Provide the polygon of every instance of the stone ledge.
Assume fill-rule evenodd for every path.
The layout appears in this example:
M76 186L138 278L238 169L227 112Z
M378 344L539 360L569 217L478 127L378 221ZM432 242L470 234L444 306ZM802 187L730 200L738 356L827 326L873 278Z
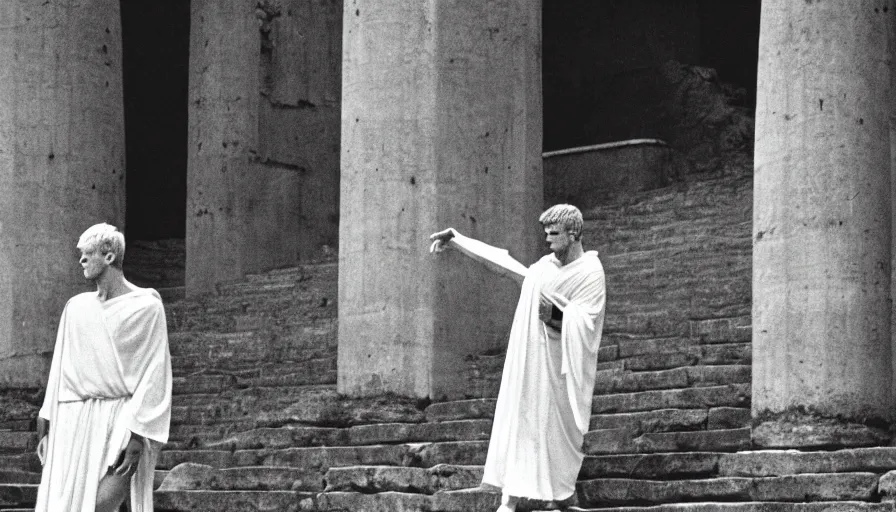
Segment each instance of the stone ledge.
M157 490L165 491L203 490L208 491L218 490L279 491L321 491L324 487L323 473L319 471L308 471L296 468L274 467L247 467L218 469L207 465L192 463L182 463L168 471Z
M672 408L683 409L699 409L713 407L747 407L750 402L750 383L731 385L628 393L595 396L592 405L592 412L596 414L603 413L650 411L660 409Z
M465 489L479 486L483 472L483 466L460 466L442 464L429 468L395 467L385 466L357 466L329 469L326 474L326 492L342 491L347 492L378 493L388 491L433 494L440 491Z
M879 476L873 473L842 473L838 474L807 474L757 478L725 477L711 479L664 481L624 479L598 479L578 482L577 489L580 504L589 505L601 504L608 505L681 503L713 500L724 501L771 501L794 502L829 501L869 501L874 500Z
M37 497L37 484L16 484L0 483L0 507L25 506L34 505Z
M577 507L568 508L569 512L891 512L895 510L892 504L851 501L844 502L798 503L764 502L730 503L695 503L677 504L643 507L625 507L585 509Z
M584 452L589 455L631 453L686 452L701 450L705 451L730 452L750 448L750 428L705 431L647 433L639 436L636 433L623 428L594 431L587 433L584 440Z
M154 507L156 512L220 512L230 510L238 510L242 512L268 512L272 511L295 512L302 510L313 510L313 504L314 494L295 491L215 491L188 490L184 491L154 491Z

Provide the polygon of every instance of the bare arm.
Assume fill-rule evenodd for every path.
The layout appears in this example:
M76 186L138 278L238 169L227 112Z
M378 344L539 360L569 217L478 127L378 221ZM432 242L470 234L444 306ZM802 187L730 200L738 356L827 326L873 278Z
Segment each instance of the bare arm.
M481 263L494 272L511 278L519 283L523 282L528 269L522 264L510 256L506 250L494 247L474 239L462 235L452 228L432 234L429 239L434 241L430 247L430 252L438 253L448 248L454 248L469 257Z

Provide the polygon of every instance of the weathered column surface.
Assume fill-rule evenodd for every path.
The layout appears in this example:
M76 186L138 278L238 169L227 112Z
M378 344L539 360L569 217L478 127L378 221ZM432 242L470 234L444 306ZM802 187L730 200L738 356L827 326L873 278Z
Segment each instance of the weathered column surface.
M882 2L764 0L762 7L755 146L753 285L753 435L756 445L777 447L859 445L884 443L885 431L892 414L890 312L891 203L888 111L889 91L887 27L895 13Z
M3 0L0 4L0 262L0 387L44 386L60 314L66 301L74 294L88 290L81 275L75 246L79 235L92 224L105 221L124 229L124 126L122 93L120 16L118 0L60 1Z
M191 9L186 288L190 295L211 291L217 281L240 278L244 273L291 265L335 252L338 236L341 39L342 6L339 0L284 0L279 2L192 0Z
M428 234L449 225L468 235L508 250L527 265L537 259L540 233L537 217L542 209L541 149L542 145L540 63L540 0L502 0L463 4L433 0L414 2L391 0L373 6L354 0L345 3L344 22L338 384L339 392L360 395L388 392L435 398L464 396L467 391L464 356L501 348L505 344L520 287L451 252L434 257L428 253Z

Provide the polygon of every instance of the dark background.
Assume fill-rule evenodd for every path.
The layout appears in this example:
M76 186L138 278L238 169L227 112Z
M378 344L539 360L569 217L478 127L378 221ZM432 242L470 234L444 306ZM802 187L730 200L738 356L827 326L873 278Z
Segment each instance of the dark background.
M656 70L669 60L716 69L719 80L743 89L743 103L755 107L760 0L544 0L543 25L544 151L630 138L656 137L658 128L647 105L653 105L663 88L655 86ZM123 40L127 178L127 233L130 240L153 240L185 237L190 0L121 0Z

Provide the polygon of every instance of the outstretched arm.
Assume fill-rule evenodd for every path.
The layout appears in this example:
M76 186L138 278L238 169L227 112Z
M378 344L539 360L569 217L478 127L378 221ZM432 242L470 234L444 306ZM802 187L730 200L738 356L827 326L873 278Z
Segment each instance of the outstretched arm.
M494 247L474 239L462 235L452 228L432 234L429 239L434 241L430 247L430 252L437 253L452 247L464 254L481 263L491 270L501 275L507 276L522 284L528 270L525 266L510 256L506 250Z

